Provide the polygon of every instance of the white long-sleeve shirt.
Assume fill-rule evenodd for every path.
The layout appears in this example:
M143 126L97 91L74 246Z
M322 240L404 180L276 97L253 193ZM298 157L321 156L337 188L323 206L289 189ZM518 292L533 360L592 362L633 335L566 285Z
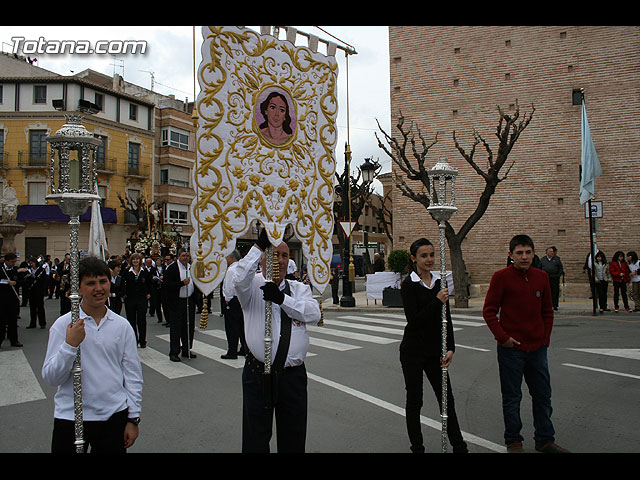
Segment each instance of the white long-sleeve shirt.
M263 291L259 288L267 282L262 273L256 274L256 269L263 253L259 248L253 246L244 258L238 261L234 274L236 294L243 309L246 341L253 356L259 361L264 362L265 313L266 303L263 298ZM290 295L285 295L284 301L281 306L272 302L272 326L271 330L272 344L271 356L273 361L278 349L281 325L280 320L281 309L285 311L292 321L291 338L289 349L285 362L285 367L301 365L304 361L309 345L309 337L305 324L314 324L319 321L321 313L317 301L312 297L311 290L308 286L296 281L288 281L290 288ZM282 291L285 285L283 280L279 286Z
M235 289L235 281L234 277L235 275L235 271L238 266L238 261L234 261L231 265L228 266L224 279L222 292L224 298L227 302L231 301L236 294Z
M83 421L105 421L113 414L128 408L128 418L139 417L141 410L143 378L141 366L137 351L135 334L128 321L107 308L107 313L98 324L80 308L80 316L84 321L86 335L80 346L81 352ZM73 377L72 368L78 347L73 347L66 343L66 330L71 321L71 311L56 320L50 329L47 350L42 370L42 376L45 382L58 388L54 398L54 417L74 421Z

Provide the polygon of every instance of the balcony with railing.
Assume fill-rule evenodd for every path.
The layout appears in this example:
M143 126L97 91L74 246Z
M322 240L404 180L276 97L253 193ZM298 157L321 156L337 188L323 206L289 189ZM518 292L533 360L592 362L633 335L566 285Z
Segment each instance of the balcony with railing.
M110 158L95 159L94 163L97 171L103 173L111 173L111 174L116 172L117 159L112 157Z
M149 179L151 178L150 169L150 165L146 164L127 164L127 170L126 175L133 177L145 178Z
M47 153L36 153L28 151L18 151L18 168L45 168L49 165L49 161L50 157Z

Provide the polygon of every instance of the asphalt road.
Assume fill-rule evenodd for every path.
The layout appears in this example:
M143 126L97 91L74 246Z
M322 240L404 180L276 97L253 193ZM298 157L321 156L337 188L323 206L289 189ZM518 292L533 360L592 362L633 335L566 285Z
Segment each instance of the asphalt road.
M309 409L307 451L313 453L403 453L409 450L403 414L404 386L397 351L402 333L402 310L384 308L325 311L325 325L311 330L312 345L306 363L309 376ZM638 346L639 313L599 316L557 315L549 355L553 392L553 417L557 443L575 453L631 453L640 451L640 350ZM241 442L241 370L243 360L223 361L219 357L227 349L217 300L213 302L207 330L196 329L195 358L176 364L168 361L168 330L152 317L148 318L148 348L138 350L143 363L144 385L141 432L130 453L239 453ZM28 308L22 308L19 333L23 348L10 347L6 339L0 351L0 453L49 452L51 439L54 389L43 382L40 373L46 349L47 329L24 329L28 322ZM500 392L494 340L476 312L464 316L453 316L457 349L450 372L460 424L472 453L504 452ZM440 416L430 385L424 384L423 431L427 452L441 452ZM533 452L533 430L528 390L523 386L522 418L526 452ZM46 300L48 327L57 316L58 301Z

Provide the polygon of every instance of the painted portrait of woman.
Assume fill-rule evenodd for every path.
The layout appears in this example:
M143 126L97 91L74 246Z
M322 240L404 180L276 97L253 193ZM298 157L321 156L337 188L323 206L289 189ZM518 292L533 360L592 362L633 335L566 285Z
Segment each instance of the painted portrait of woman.
M292 119L292 113L289 101L284 93L278 90L273 90L267 96L259 105L260 113L262 117L262 122L258 121L258 126L263 137L271 143L275 145L281 145L285 143L292 137L295 126L295 120Z

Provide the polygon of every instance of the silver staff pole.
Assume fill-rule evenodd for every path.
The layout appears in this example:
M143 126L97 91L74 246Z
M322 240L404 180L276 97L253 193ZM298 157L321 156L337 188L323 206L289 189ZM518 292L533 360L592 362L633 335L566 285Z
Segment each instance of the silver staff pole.
M79 320L79 255L78 244L79 216L85 212L93 201L100 199L97 190L97 172L94 161L95 153L101 142L81 124L82 116L66 115L66 122L54 135L47 137L47 142L51 145L50 170L50 193L46 198L59 204L61 211L70 217L70 265L72 326ZM84 450L82 406L82 396L80 346L78 347L72 370L73 378L75 437L76 452L81 454Z
M457 210L455 206L455 178L458 171L450 166L446 158L440 158L437 163L429 172L431 192L430 204L427 209L438 223L440 234L441 276L441 288L447 288L445 257L445 233L446 223ZM447 304L445 303L442 308L442 389L441 410L442 432L442 452L446 454L448 441L447 436L447 416L448 367L444 364L447 353Z
M78 293L79 289L79 252L78 245L79 215L72 215L69 222L70 230L70 269L71 291L70 295L72 319L71 324L75 325L79 319L80 297ZM81 351L80 346L78 346L72 369L73 381L74 407L74 414L75 444L77 453L83 453L84 449L83 422L82 397L82 388L81 375L82 371L81 362Z
M442 442L442 452L446 454L448 442L447 431L448 409L447 395L448 383L448 368L445 363L446 356L448 351L447 344L447 303L443 303L441 315L442 328L442 349L441 353L442 361L442 398L441 402ZM445 226L444 221L439 221L440 241L441 277L441 288L448 288L446 276L445 253Z
M272 301L266 301L265 308L265 322L264 351L264 374L270 374L271 370L272 333ZM266 257L266 281L268 282L273 281L273 256L274 248L270 244L265 253Z

